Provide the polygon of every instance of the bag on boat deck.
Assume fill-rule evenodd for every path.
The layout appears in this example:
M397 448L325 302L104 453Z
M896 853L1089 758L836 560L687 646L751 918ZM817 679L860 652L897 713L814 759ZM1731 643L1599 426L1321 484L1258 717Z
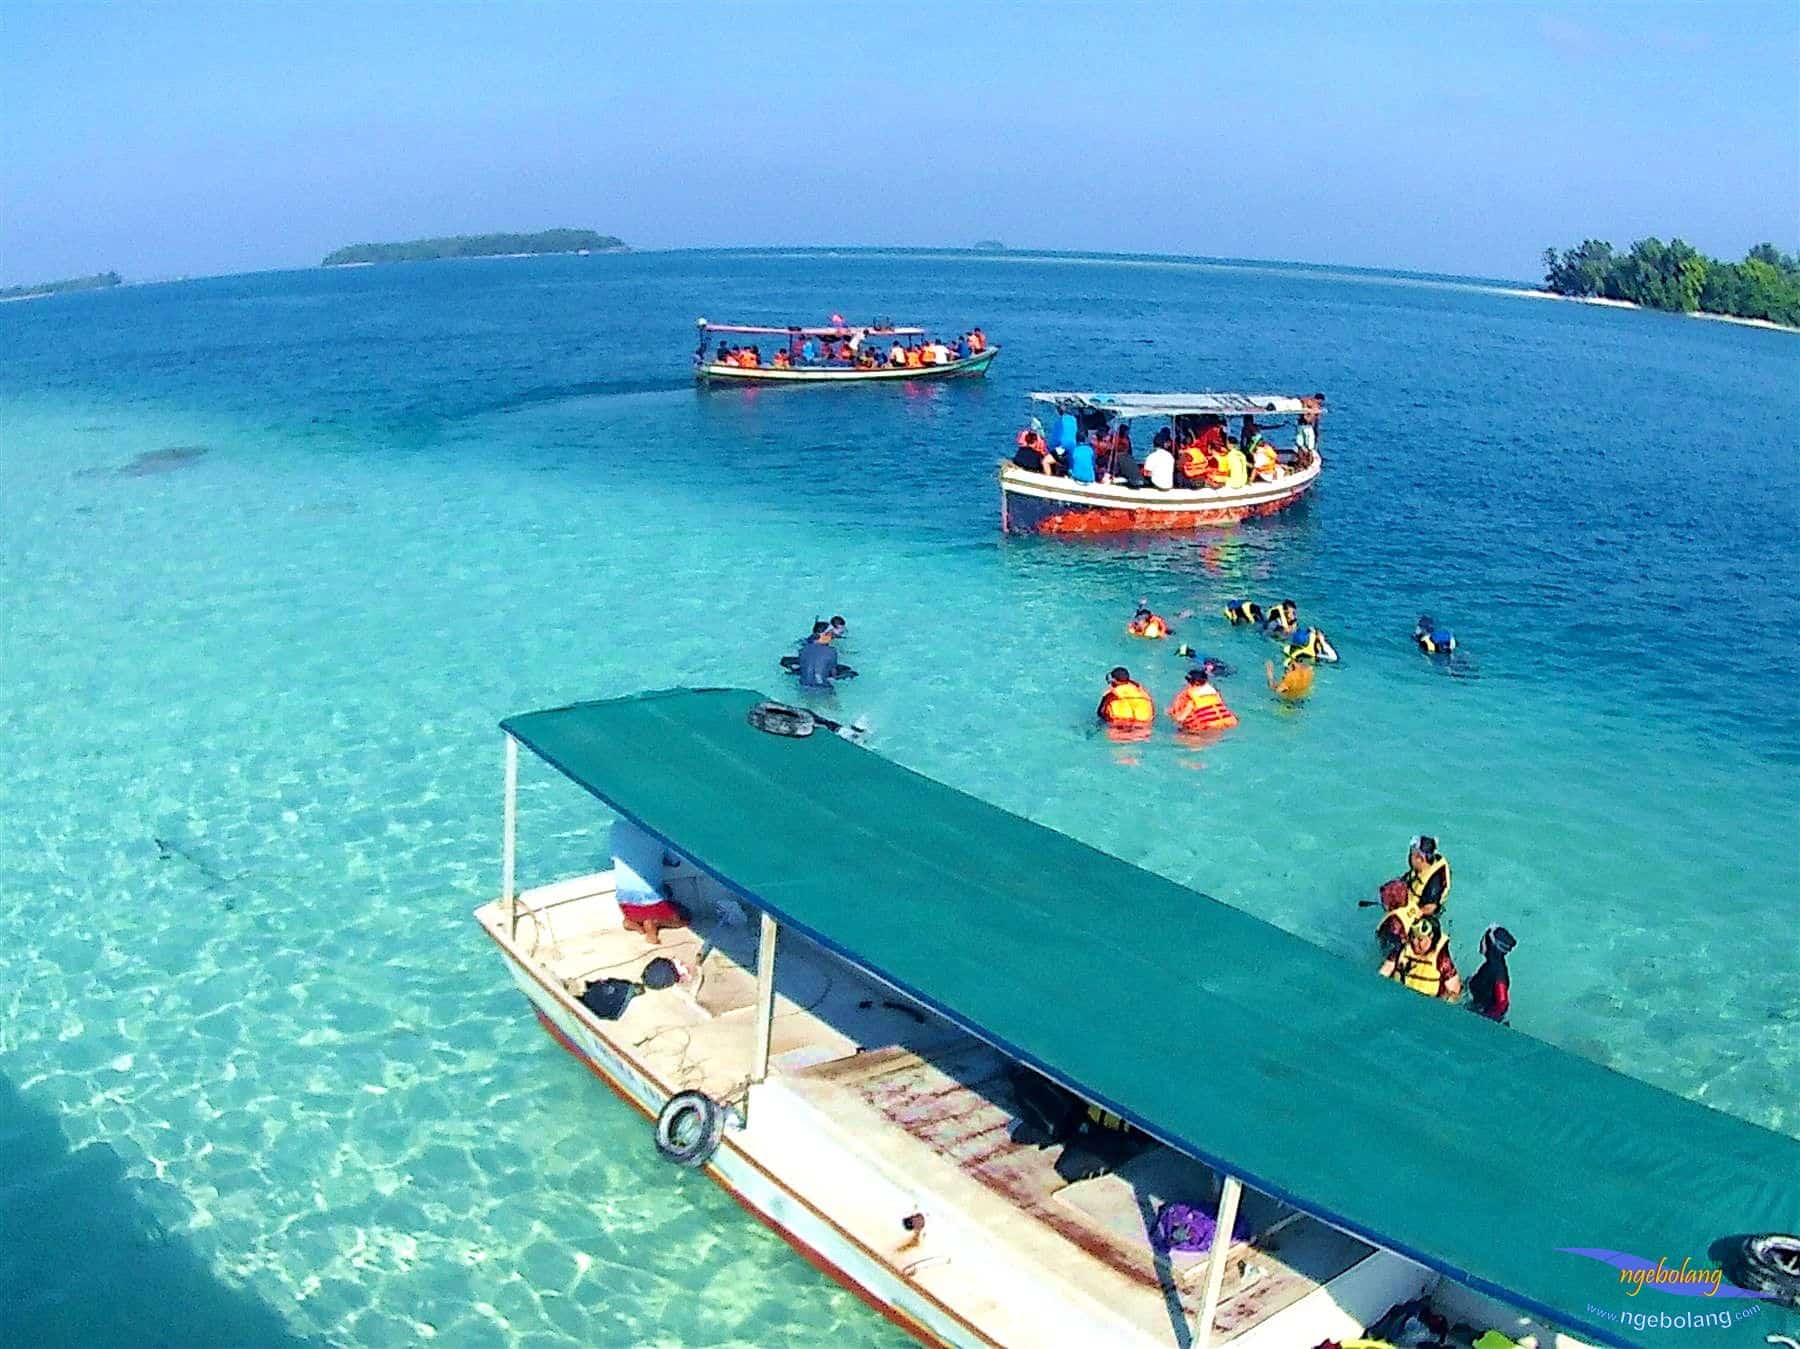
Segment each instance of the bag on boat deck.
M580 1002L602 1020L615 1020L619 1018L633 997L640 990L640 985L631 981L614 978L608 978L591 983L580 995Z
M1217 1227L1216 1216L1199 1207L1179 1202L1164 1203L1158 1214L1150 1234L1153 1246L1160 1251L1196 1252L1210 1249ZM1244 1240L1251 1236L1240 1214L1233 1224L1233 1240Z

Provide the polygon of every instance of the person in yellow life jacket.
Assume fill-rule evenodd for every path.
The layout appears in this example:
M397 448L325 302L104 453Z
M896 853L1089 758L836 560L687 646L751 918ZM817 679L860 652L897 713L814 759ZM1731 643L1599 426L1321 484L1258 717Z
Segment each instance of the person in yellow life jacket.
M1181 445L1176 453L1176 465L1180 486L1195 488L1206 486L1212 460L1211 452L1197 442L1191 441Z
M1127 635L1149 639L1162 639L1171 635L1172 630L1164 619L1150 610L1144 600L1140 600L1134 616L1127 626Z
M1238 720L1211 683L1204 667L1195 667L1188 672L1185 685L1177 694L1165 712L1182 732L1191 734L1225 730L1237 726Z
M1284 650L1284 665L1291 667L1302 662L1317 663L1336 663L1340 657L1320 629L1313 627L1307 627L1296 632Z
M1438 841L1432 836L1421 835L1414 838L1409 845L1407 869L1399 876L1385 883L1380 890L1381 904L1387 910L1377 929L1377 939L1385 953L1390 954L1400 946L1413 923L1420 917L1439 918L1451 887L1451 872L1448 860L1439 853Z
M1259 482L1272 481L1281 476L1282 468L1275 448L1265 439L1259 437L1252 449L1250 464L1252 480Z
M1218 488L1226 486L1229 480L1228 457L1235 446L1228 442L1208 450L1202 474L1203 485L1209 488Z
M906 350L905 363L908 368L917 368L921 366L923 358L922 349L917 346L910 346Z
M1225 486L1229 488L1237 488L1245 486L1249 480L1249 468L1244 452L1235 445L1229 445L1223 460L1225 474Z
M1273 661L1265 663L1265 674L1269 689L1279 697L1290 702L1297 702L1307 697L1312 690L1315 671L1312 665L1304 663L1284 667L1281 676L1277 677Z
M1231 600L1223 610L1224 615L1233 626L1249 625L1262 626L1265 621L1265 613L1261 606L1248 600Z
M1283 599L1279 604L1270 608L1267 613L1264 625L1265 631L1269 636L1285 636L1291 634L1298 628L1297 603L1291 599Z
M1154 702L1147 690L1134 681L1126 667L1116 667L1108 673L1109 684L1096 709L1098 720L1110 727L1129 729L1147 728L1153 723L1155 714Z
M1379 970L1380 977L1393 979L1422 994L1448 1001L1455 1001L1461 994L1461 979L1450 953L1448 941L1436 916L1424 915L1414 921L1400 950L1385 958Z

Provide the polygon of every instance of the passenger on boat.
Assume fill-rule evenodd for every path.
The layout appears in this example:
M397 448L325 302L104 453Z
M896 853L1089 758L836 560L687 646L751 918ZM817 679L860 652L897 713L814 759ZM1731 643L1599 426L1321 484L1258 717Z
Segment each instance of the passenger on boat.
M888 364L892 367L902 367L907 364L906 349L897 338L891 346L888 353Z
M1098 456L1099 432L1090 432L1088 439L1077 443L1069 453L1068 475L1074 482L1095 483L1097 479L1096 467Z
M714 364L726 364L732 359L733 349L722 339L718 342L714 357Z
M1326 663L1336 663L1340 658L1322 631L1314 626L1296 631L1284 651L1284 664L1290 667L1301 662Z
M1212 453L1196 439L1189 439L1182 444L1176 457L1176 478L1179 486L1191 489L1205 487L1212 472Z
M1516 940L1507 928L1491 924L1480 938L1479 950L1484 962L1468 982L1471 1010L1488 1019L1505 1024L1510 1011L1510 972L1505 958L1516 947Z
M739 350L739 363L741 367L749 369L759 368L761 364L760 351L758 347L753 345Z
M1207 671L1203 666L1191 669L1186 676L1186 683L1166 710L1166 715L1173 720L1180 731L1191 734L1230 729L1238 724L1238 720L1212 685Z
M1230 445L1223 459L1223 464L1225 479L1223 485L1228 488L1240 488L1246 485L1249 479L1249 468L1243 451L1235 445Z
M1456 651L1456 640L1453 633L1446 629L1440 629L1431 615L1420 615L1413 636L1420 650L1429 655L1448 655Z
M910 368L920 367L923 363L922 349L918 346L914 345L906 347L905 354L905 365Z
M1155 714L1154 702L1147 690L1135 682L1126 667L1115 667L1108 675L1109 684L1096 709L1097 718L1108 726L1127 729L1148 728L1153 722Z
M1309 398L1301 400L1305 410L1300 416L1295 438L1295 452L1303 462L1316 453L1318 420L1326 399L1323 393L1315 393Z
M776 350L772 358L772 367L778 369L789 369L792 363L790 354L786 348Z
M817 363L820 356L820 346L816 339L808 336L802 345L801 350L801 358L808 363Z
M1145 600L1140 599L1138 606L1132 619L1127 626L1128 635L1141 638L1154 639L1162 639L1171 635L1172 630L1165 620L1151 610Z
M1251 476L1254 481L1261 482L1273 481L1280 477L1283 471L1275 447L1260 436L1251 453Z
M1165 491L1172 490L1175 484L1176 460L1170 448L1170 439L1166 430L1158 433L1159 439L1153 442L1153 447L1143 464L1143 473L1152 487Z
M1262 626L1265 621L1265 614L1261 606L1249 600L1234 600L1227 603L1223 611L1224 615L1233 626L1249 625Z
M1413 839L1409 846L1407 869L1399 876L1383 884L1380 890L1380 901L1386 912L1378 925L1376 936L1386 955L1396 950L1414 921L1420 917L1439 918L1451 885L1451 872L1447 859L1440 855L1435 837L1421 835Z
M978 354L986 349L987 343L984 331L976 326L969 335L969 344L972 351Z
M1416 919L1410 927L1406 941L1400 949L1385 958L1379 970L1381 977L1393 979L1416 991L1434 998L1455 1001L1461 993L1461 980L1451 955L1447 939L1436 917L1425 915Z
M964 360L969 358L972 353L972 348L967 334L959 338L954 349L954 355L957 360Z
M651 945L660 944L659 930L686 927L689 917L669 896L668 886L662 880L665 857L661 842L628 819L621 817L614 822L609 837L616 897L626 930L641 933Z

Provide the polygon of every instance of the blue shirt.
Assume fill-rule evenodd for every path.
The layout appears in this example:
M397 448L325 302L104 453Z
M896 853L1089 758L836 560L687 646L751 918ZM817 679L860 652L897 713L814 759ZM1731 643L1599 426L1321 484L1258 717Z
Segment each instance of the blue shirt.
M1069 475L1072 480L1085 483L1094 483L1096 479L1094 450L1090 444L1083 442L1074 446L1069 455L1070 464Z
M837 667L836 654L831 644L814 640L806 643L800 650L798 658L798 674L801 686L812 688L829 688Z
M662 899L663 847L657 839L627 819L619 818L612 826L610 841L616 893L619 900L626 903L650 903Z

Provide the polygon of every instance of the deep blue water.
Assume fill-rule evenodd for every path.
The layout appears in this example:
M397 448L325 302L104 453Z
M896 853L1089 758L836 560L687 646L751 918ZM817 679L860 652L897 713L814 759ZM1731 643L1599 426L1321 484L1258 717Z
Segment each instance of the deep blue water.
M36 1338L77 1345L185 1301L321 1342L414 1343L422 1323L460 1343L891 1342L892 1334L710 1190L659 1166L643 1127L540 1035L466 915L497 883L499 716L538 705L680 682L777 684L773 657L818 612L849 614L860 679L838 697L890 756L1248 909L1357 961L1371 956L1360 898L1399 867L1408 835L1438 833L1457 868L1451 930L1463 953L1490 920L1517 932L1515 1028L1781 1131L1799 1135L1800 1021L1792 930L1800 739L1794 705L1800 348L1789 334L1541 301L1443 280L1244 265L992 255L686 253L410 265L209 279L0 306L0 542L8 760L0 805L14 860L0 918L19 937L0 952L0 1154L53 1187L55 1205L17 1208L49 1292L14 1315ZM1322 488L1300 511L1190 538L1105 542L1001 539L993 470L1036 389L1327 391ZM957 329L979 321L1004 348L987 381L909 388L696 392L686 373L694 321L813 321L833 311ZM1244 724L1204 753L1159 740L1126 753L1086 725L1105 668L1127 660L1166 701L1181 665L1121 636L1140 593L1241 670L1222 687ZM1345 656L1298 714L1261 692L1263 644L1212 617L1224 598L1295 596ZM533 880L592 863L604 821L547 776L527 780L522 866ZM1406 639L1421 610L1452 624L1466 653L1456 678L1421 659ZM162 1233L141 1307L114 1290L144 1251L111 1216L125 1207ZM139 475L114 470L171 446L197 451Z

